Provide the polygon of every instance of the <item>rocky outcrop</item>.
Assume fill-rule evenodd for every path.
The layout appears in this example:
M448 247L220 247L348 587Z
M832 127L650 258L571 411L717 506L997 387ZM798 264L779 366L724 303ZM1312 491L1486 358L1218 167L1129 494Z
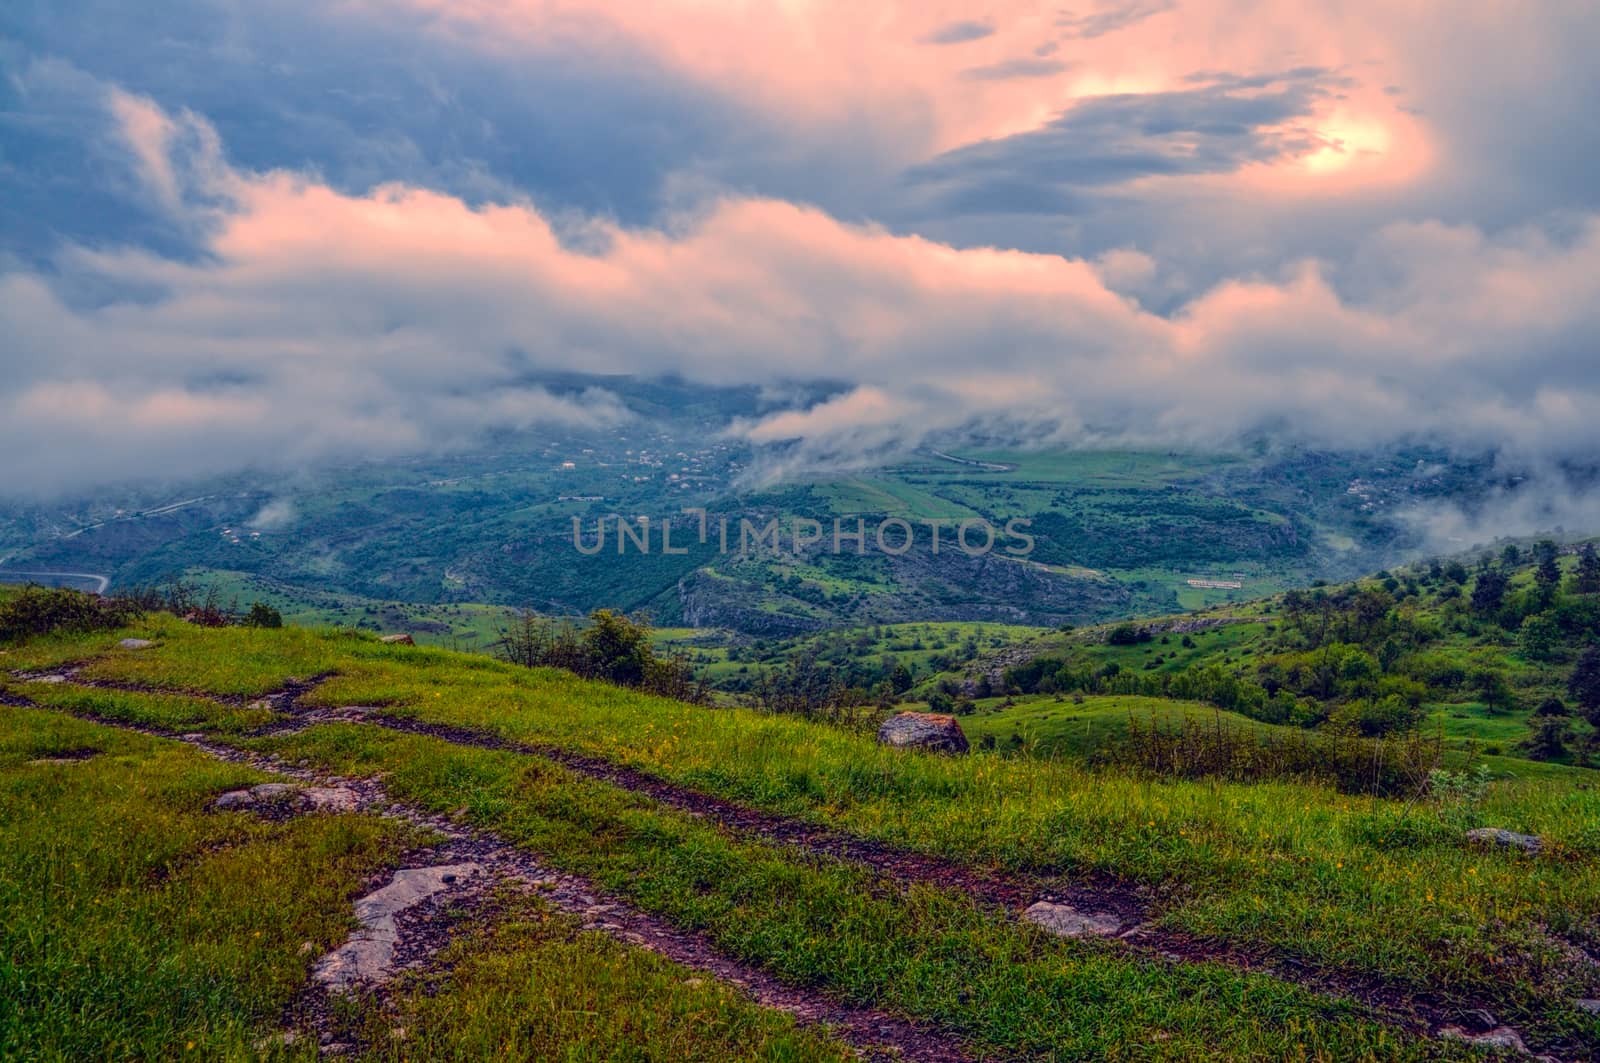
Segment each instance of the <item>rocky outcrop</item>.
M1530 853L1539 853L1543 847L1542 839L1534 835L1523 834L1500 828L1478 828L1467 832L1466 837L1470 842L1490 847L1515 849Z
M769 594L759 585L734 580L697 570L680 580L677 587L681 617L686 626L697 628L724 628L757 638L786 638L813 633L827 627L827 621L819 617L799 614L800 603L789 603ZM777 601L778 608L762 608ZM792 611L781 611L787 605Z
M888 719L880 726L877 736L879 744L900 748L912 748L945 753L966 753L970 747L963 730L953 716L918 712L902 712Z
M384 636L379 639L382 644L397 645L405 645L410 646L415 644L413 637L409 634L393 634Z

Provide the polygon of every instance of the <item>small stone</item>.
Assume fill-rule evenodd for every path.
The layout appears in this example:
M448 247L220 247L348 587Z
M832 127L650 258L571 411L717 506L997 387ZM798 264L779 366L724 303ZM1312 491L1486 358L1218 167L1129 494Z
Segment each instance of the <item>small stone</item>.
M360 803L359 793L344 787L309 787L280 783L265 783L242 790L230 791L219 796L214 803L215 808L221 810L254 808L265 804L283 803L305 811L348 812L358 810Z
M1023 919L1061 937L1109 936L1114 935L1121 929L1121 921L1115 917L1107 914L1082 912L1066 904L1044 901L1038 901L1024 912Z
M413 637L409 634L393 634L380 637L379 641L384 644L397 645L415 645Z
M918 712L901 712L885 721L877 731L878 744L901 748L914 748L947 753L967 753L970 747L962 729L953 716Z
M1442 1039L1453 1040L1466 1043L1479 1048L1495 1050L1505 1050L1524 1055L1529 1054L1528 1049L1517 1031L1509 1027L1497 1027L1484 1033L1472 1034L1458 1026L1447 1026L1438 1031Z
M260 1039L255 1043L256 1051L265 1052L276 1045L287 1046L293 1046L298 1040L298 1034L293 1031L285 1031Z
M1600 999L1580 999L1574 1002L1579 1009L1592 1014L1600 1015Z
M1479 828L1466 832L1466 838L1474 843L1502 848L1511 848L1531 853L1539 853L1543 847L1542 839L1535 835L1523 834L1500 828Z
M121 648L131 650L139 650L151 648L155 645L153 641L137 638L123 638L118 644Z

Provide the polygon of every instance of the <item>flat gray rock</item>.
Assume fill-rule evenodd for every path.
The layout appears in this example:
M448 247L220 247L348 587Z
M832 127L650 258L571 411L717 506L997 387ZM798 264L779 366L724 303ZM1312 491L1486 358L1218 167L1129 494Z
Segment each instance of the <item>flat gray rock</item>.
M1523 834L1500 828L1479 828L1466 832L1466 838L1473 843L1503 848L1512 848L1531 853L1539 853L1543 847L1542 839L1534 835Z
M335 993L361 984L382 984L392 976L395 950L399 940L396 918L400 913L479 874L481 869L473 862L425 868L398 870L389 884L359 900L354 911L361 926L343 946L321 959L313 970L312 979Z
M155 645L153 641L137 638L124 638L118 644L120 648L131 650L140 650L150 648Z
M1084 912L1065 904L1045 901L1039 901L1028 908L1023 915L1024 920L1039 926L1057 936L1073 938L1092 936L1109 936L1117 934L1122 928L1122 922L1112 915Z
M1579 1009L1592 1014L1600 1015L1600 999L1580 999L1575 1001L1575 1004Z
M308 811L345 812L357 810L360 802L359 795L353 790L342 787L318 787L279 783L267 783L222 794L214 801L214 808L221 810L249 809L274 804L281 804Z
M1458 1026L1447 1026L1438 1031L1441 1039L1463 1042L1478 1048L1501 1051L1508 1051L1522 1055L1529 1055L1529 1050L1516 1030L1505 1026L1497 1027L1484 1033L1472 1034Z

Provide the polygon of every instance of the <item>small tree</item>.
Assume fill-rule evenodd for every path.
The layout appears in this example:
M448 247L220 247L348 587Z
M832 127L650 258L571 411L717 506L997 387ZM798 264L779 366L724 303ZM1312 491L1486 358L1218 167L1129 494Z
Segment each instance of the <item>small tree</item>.
M1473 689L1484 703L1490 713L1509 712L1515 707L1515 700L1511 687L1505 675L1498 670L1485 668L1478 671L1472 676Z
M888 678L889 685L893 693L898 694L903 693L913 685L913 677L910 671L904 663L896 663Z
M1531 735L1524 745L1530 759L1541 761L1559 760L1567 754L1567 743L1571 734L1571 724L1566 718L1557 716L1541 716L1536 719Z
M1586 543L1580 551L1574 589L1578 594L1593 594L1600 593L1600 557L1593 543Z
M1568 690L1569 696L1576 702L1590 722L1600 726L1600 696L1600 646L1590 645L1581 654L1569 679Z
M648 627L612 610L601 609L591 613L591 625L583 631L580 640L596 676L621 685L640 685L651 659L650 632Z
M1558 697L1552 696L1543 700L1535 711L1535 716L1548 717L1566 717L1570 715L1570 711L1564 701Z
M259 601L252 604L249 611L244 620L244 625L249 627L264 628L282 628L282 614L276 609Z
M1548 661L1553 657L1560 640L1560 629L1555 620L1546 613L1531 615L1524 620L1519 633L1519 648L1523 656L1530 661Z
M1552 590L1558 586L1561 576L1557 561L1558 547L1553 540L1541 540L1535 545L1534 554L1537 564L1534 578L1543 589Z
M1502 570L1490 567L1483 570L1478 577L1471 595L1471 604L1474 612L1484 615L1493 615L1498 613L1503 606L1508 579Z

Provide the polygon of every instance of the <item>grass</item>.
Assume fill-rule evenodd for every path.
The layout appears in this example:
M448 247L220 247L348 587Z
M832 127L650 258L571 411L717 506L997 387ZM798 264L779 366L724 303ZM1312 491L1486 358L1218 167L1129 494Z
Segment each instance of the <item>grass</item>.
M886 657L907 668L920 680L937 671L936 662L962 656L970 644L973 654L991 652L1038 637L1045 628L978 621L948 621L944 622L915 622L869 625L774 641L745 654L743 661L734 661L725 647L709 647L688 628L658 632L658 644L667 651L684 650L699 676L713 683L725 683L755 669L779 666L812 653L823 663L846 670L858 665L877 670Z
M204 729L224 733L238 733L261 727L279 718L271 709L220 704L214 700L177 694L124 692L63 684L15 683L14 690L40 705L66 710L74 714L96 716L168 730Z
M411 838L391 824L361 816L319 816L274 825L247 816L210 814L203 807L213 794L263 779L247 768L219 763L179 745L115 731L44 711L0 707L0 1035L0 1058L103 1059L247 1058L303 983L310 958L300 951L303 941L327 946L344 936L349 922L347 898L368 874L392 863ZM95 750L98 755L69 763L35 763L42 758Z
M768 1060L778 1063L847 1063L855 1054L816 1030L800 1030L788 1015L756 1006L730 986L697 975L650 952L625 948L603 934L581 931L575 920L526 897L507 899L508 910L453 941L438 958L449 974L442 979L415 978L397 986L394 1015L375 1018L366 1039L379 1047L366 1054L370 1059L520 1059L615 1060L668 1059L689 1061ZM397 1026L408 1032L402 1041L387 1036Z
M1433 1050L1285 983L1215 965L1172 966L1128 957L1101 943L1057 941L1034 928L980 910L966 897L927 887L896 896L856 867L824 859L799 860L782 848L733 838L703 821L535 758L449 745L439 740L356 725L327 725L261 743L284 757L348 775L382 773L390 793L437 811L462 810L467 820L539 853L556 866L581 874L678 925L705 933L726 953L767 968L792 984L824 987L856 1003L888 1007L955 1030L989 1053L1032 1059L1188 1059L1209 1050L1234 1059L1425 1058Z
M164 686L268 689L271 677L340 670L314 697L327 704L387 704L394 713L599 754L709 793L972 863L1073 877L1103 874L1145 884L1156 895L1161 924L1205 940L1291 957L1321 969L1381 979L1423 992L1472 995L1493 1001L1501 1018L1596 1043L1600 1024L1562 1003L1571 997L1599 995L1591 972L1570 962L1565 942L1600 950L1600 794L1562 780L1497 783L1479 805L1456 808L1345 797L1317 786L1152 781L1089 768L1071 755L1048 760L986 755L941 759L884 750L863 735L737 709L708 710L476 657L311 632L212 632L159 620L156 649L99 660L94 673ZM828 954L810 935L855 925L856 912L823 899L870 889L836 869L803 869L791 859L751 851L753 881L727 859L727 839L652 808L607 804L624 798L597 794L538 760L334 729L314 747L282 747L340 769L354 756L441 808L471 808L474 816L625 890L640 904L692 924L729 909L726 946L787 970L794 957ZM1462 840L1463 829L1480 823L1540 833L1551 845L1539 859L1476 850ZM780 881L826 920L768 926L729 889L768 899ZM1014 1047L1036 1037L969 1015L975 1035ZM943 1016L949 1003L937 995L893 1000L922 1015ZM1106 973L1096 992L1149 994L1150 987ZM864 923L837 947L866 951L873 929ZM226 657L230 638L239 640L240 672L206 664ZM1130 1003L1122 1033L1157 1019ZM952 932L947 898L933 903L939 935ZM994 940L965 944L967 959L996 955ZM841 966L827 968L829 984L857 985ZM897 934L923 933L882 911ZM872 962L899 971L891 954L873 954ZM1014 982L997 982L995 993L1022 992ZM725 854L696 865L699 853Z
M1269 731L1271 727L1235 713L1224 712L1199 703L1137 696L1084 696L1080 704L1069 695L1035 695L1012 699L994 698L975 701L975 712L959 721L971 742L981 742L992 737L996 749L1017 751L1045 759L1067 757L1088 759L1127 736L1130 718L1167 725L1182 721L1209 722L1220 717L1233 727Z
M220 763L178 743L135 735L45 711L0 708L0 1059L255 1059L308 979L310 962L343 939L351 926L350 901L371 874L391 867L421 838L410 828L366 815L308 816L271 824L247 814L205 811L214 794L268 778L245 767ZM525 901L503 922L475 924L441 959L450 972L447 988L419 984L400 993L396 1017L369 1015L372 1058L473 1059L513 1052L518 1058L839 1061L853 1057L822 1032L798 1030L790 1016L754 1005L726 985L703 981L651 954L628 950ZM316 1058L317 1049L304 1040L271 1050L274 1058ZM403 1043L386 1036L396 1020L411 1032Z

